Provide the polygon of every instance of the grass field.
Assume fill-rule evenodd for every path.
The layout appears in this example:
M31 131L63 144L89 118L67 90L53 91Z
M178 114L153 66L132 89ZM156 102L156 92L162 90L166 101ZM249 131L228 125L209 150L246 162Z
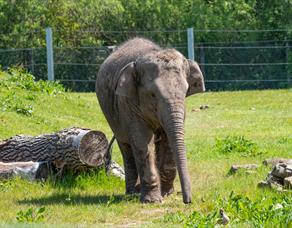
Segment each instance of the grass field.
M45 183L34 183L16 178L8 181L0 181L0 226L12 226L24 224L30 221L34 224L68 226L109 226L113 225L147 227L192 226L214 226L217 220L219 208L223 206L231 221L230 226L243 227L255 227L259 226L272 227L292 227L292 199L291 191L279 193L273 190L257 188L257 183L265 178L269 169L261 164L264 159L272 157L292 157L292 90L267 90L265 91L210 92L189 97L186 104L187 112L185 128L188 163L191 176L193 203L189 205L184 205L181 198L178 178L176 178L176 192L169 197L165 198L162 204L143 205L139 203L139 196L124 196L124 182L114 177L107 177L103 171L99 172L95 171L75 177L67 176L61 181L49 181ZM61 129L73 126L86 127L103 131L109 137L113 136L98 105L95 93L64 93L52 95L18 89L13 99L21 98L22 105L32 104L32 113L28 115L7 109L0 110L0 139L4 139L17 134L35 135L57 131ZM216 149L216 142L227 137L242 136L253 143L256 149L256 154L235 152L223 153ZM244 164L254 162L262 166L253 174L241 172L235 175L228 175L231 164ZM121 156L115 144L113 155L113 159L122 164ZM0 89L3 107L3 98L11 96L11 89ZM208 104L210 108L203 110L197 110L201 104Z

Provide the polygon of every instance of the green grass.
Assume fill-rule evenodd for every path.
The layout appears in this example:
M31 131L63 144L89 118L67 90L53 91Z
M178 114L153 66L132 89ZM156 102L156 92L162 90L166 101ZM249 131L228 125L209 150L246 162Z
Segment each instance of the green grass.
M162 204L143 205L139 203L139 196L124 196L124 182L114 177L107 177L103 171L99 172L95 171L75 177L67 176L61 181L48 181L44 183L32 183L18 178L7 181L0 181L0 225L7 226L21 225L27 219L49 226L56 225L72 226L91 225L107 226L116 225L151 227L191 225L189 226L212 225L217 221L219 209L222 205L231 219L231 226L250 227L262 225L268 227L278 227L283 220L291 222L287 226L291 226L292 212L291 192L281 193L266 189L259 189L256 184L265 178L269 168L262 166L253 174L241 173L234 175L227 175L232 164L256 163L260 164L265 159L271 157L292 157L292 90L267 90L262 91L219 92L200 94L187 98L186 108L187 112L185 125L187 154L192 186L193 203L189 205L184 205L181 198L178 177L175 182L176 192L172 195L164 199ZM57 131L72 126L86 127L103 131L109 139L112 134L99 107L94 93L62 93L53 95L38 91L28 91L21 89L13 89L17 97L24 104L33 106L33 112L28 115L12 110L0 110L0 139L5 139L17 134L35 135ZM231 139L241 137L256 146L257 153L253 154L234 152L222 153L216 146L216 139ZM277 203L284 206L283 210L278 211L266 220L264 216L272 215L272 209ZM115 144L113 155L113 159L122 164L121 156ZM5 97L11 93L11 89L4 89L0 87L0 97ZM205 110L194 110L203 104L208 104L210 108ZM37 213L42 207L46 208L40 215L42 219L38 220ZM22 219L16 219L20 215L24 215ZM237 202L235 196L241 199ZM260 218L258 223L256 217Z

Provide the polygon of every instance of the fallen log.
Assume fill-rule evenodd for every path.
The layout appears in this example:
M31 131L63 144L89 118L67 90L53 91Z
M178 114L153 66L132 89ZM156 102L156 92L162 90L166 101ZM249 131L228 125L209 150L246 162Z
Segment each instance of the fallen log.
M64 166L67 169L75 171L81 171L86 169L103 165L104 161L104 157L108 148L108 142L105 135L102 132L88 129L72 127L74 128L65 129L56 133L37 136L36 137L20 135L11 138L4 141L0 142L0 162L26 162L30 161L37 162L49 162L59 169L63 170Z
M7 179L15 176L19 176L30 180L45 180L48 178L52 171L49 163L47 162L35 162L29 161L31 162L18 162L6 163L0 162L0 179Z
M38 180L45 180L50 176L56 174L57 174L56 171L49 162L35 162L29 161L31 162L18 162L6 163L0 162L0 180L3 179L7 179L11 178L15 176L18 176L22 178L27 179L31 181ZM119 166L116 162L112 161L111 161L107 169L107 173L111 173L110 174L119 178L122 180L126 179L125 178L125 174L123 168Z

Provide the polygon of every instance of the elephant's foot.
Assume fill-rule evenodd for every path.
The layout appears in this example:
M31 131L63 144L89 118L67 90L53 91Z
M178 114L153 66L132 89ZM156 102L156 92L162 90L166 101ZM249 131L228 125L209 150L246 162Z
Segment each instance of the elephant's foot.
M162 198L160 190L161 189L157 186L153 187L155 188L148 189L143 191L143 187L142 190L141 197L140 199L142 203L160 203L162 202Z
M152 190L144 194L142 192L141 197L141 199L140 199L142 203L160 203L162 202L162 198L161 194L159 190Z
M136 186L127 187L126 190L126 194L133 194L140 193L140 183L138 184L134 185Z
M163 197L168 196L174 192L174 188L173 185L166 185L168 186L162 185L161 190L161 194Z

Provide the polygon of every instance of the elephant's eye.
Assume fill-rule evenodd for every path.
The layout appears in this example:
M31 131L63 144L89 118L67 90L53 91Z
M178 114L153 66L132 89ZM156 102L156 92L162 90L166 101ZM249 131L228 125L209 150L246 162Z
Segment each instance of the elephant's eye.
M155 98L155 94L153 93L151 93L151 97L154 98Z

